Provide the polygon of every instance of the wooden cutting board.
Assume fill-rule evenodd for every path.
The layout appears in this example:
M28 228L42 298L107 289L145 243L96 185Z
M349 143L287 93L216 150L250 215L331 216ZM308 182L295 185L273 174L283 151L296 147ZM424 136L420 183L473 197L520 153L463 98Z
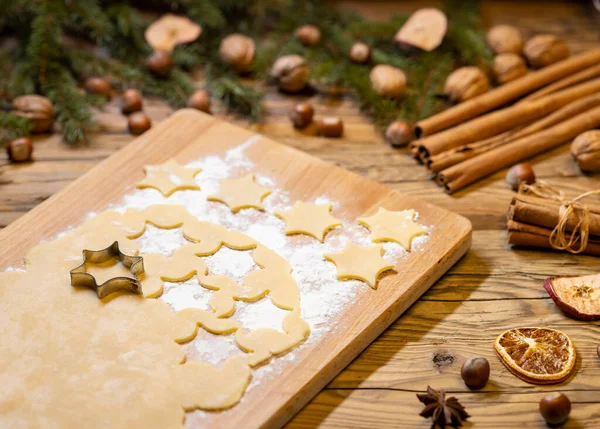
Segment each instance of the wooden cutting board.
M336 201L336 210L351 218L374 214L381 205L389 210L415 209L419 214L419 222L433 227L422 251L412 253L397 266L398 274L385 276L379 283L377 290L363 295L337 317L344 320L342 327L324 334L320 342L308 344L295 350L296 358L287 365L284 372L247 392L240 403L228 411L211 413L197 421L208 427L275 427L283 425L416 300L469 249L471 241L471 223L463 217L414 198L400 194L384 186L261 136L243 154L256 165L255 172L273 178L280 188L288 192L291 200L311 200L326 193ZM31 247L84 220L87 213L105 210L111 204L118 203L144 176L143 165L161 163L174 156L182 165L203 156L223 153L252 137L253 133L194 110L180 110L0 232L0 269L21 264L23 257Z

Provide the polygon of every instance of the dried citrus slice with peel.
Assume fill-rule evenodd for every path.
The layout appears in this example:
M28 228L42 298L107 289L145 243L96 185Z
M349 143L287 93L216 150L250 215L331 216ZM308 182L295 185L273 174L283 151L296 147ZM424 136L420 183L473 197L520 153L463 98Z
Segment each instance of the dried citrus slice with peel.
M509 329L496 338L495 349L505 366L514 374L525 381L535 384L551 384L561 382L570 376L574 369L576 360L576 352L572 341L566 334L553 329L533 327Z

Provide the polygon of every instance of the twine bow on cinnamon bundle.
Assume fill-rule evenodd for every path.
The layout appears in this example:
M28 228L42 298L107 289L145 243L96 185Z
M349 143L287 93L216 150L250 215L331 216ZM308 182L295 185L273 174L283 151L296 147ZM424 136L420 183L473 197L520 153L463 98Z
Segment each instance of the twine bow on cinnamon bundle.
M586 192L572 199L566 198L563 192L543 182L539 182L533 185L522 184L517 195L512 199L508 217L508 244L538 247L552 248L558 250L564 250L575 254L582 253L600 255L600 205L590 204L584 204L581 200L600 193L600 189Z

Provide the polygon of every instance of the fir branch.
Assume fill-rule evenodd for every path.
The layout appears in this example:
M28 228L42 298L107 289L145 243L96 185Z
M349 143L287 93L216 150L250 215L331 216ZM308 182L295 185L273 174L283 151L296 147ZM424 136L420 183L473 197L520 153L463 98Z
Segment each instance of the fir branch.
M65 141L69 143L76 143L87 141L86 131L90 129L91 125L91 113L88 108L88 98L85 93L77 89L77 83L68 69L55 63L49 65L46 77L42 83L41 89L43 94L52 101L56 114L56 120L60 123Z
M264 108L261 102L264 96L263 92L240 82L237 76L227 74L219 76L213 76L210 67L207 73L207 86L213 96L220 100L222 104L226 107L227 111L249 119L252 121L258 121L262 116Z
M33 125L31 120L17 116L9 112L0 111L0 145L4 145L9 141L19 137L29 135Z

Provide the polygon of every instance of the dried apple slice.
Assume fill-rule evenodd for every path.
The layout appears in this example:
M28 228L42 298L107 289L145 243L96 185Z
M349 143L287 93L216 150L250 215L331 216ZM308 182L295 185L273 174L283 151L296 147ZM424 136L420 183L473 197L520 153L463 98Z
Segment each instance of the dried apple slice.
M580 276L559 276L546 279L544 283L544 287L557 306L565 313L575 318L588 321L595 320L600 320L600 274Z
M400 29L394 38L395 42L401 45L419 48L425 51L431 51L438 47L442 42L447 30L447 19L444 13L438 9L434 8L425 8L415 11Z
M178 45L192 42L198 38L202 31L202 27L184 16L179 16L171 14L165 14L159 19L153 22L145 31L145 38L149 45L155 50L160 50L170 52Z
M571 339L565 334L559 331L547 328L529 327L509 329L496 338L495 345L496 351L504 365L515 375L525 381L534 384L549 384L558 383L568 378L575 368L576 352Z

